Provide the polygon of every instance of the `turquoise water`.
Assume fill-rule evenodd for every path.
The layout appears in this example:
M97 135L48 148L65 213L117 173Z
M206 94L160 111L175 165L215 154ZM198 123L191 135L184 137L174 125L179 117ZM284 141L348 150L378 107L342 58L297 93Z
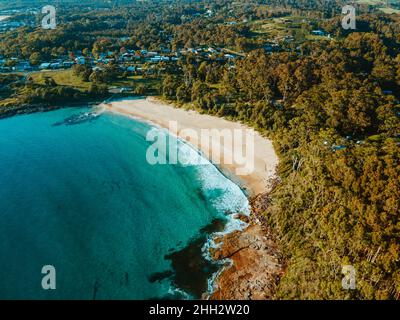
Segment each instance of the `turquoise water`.
M50 112L19 116L0 120L0 298L49 299L135 299L164 298L179 292L170 277L162 277L156 281L150 280L154 274L173 274L172 262L164 256L178 250L182 250L198 237L201 229L207 227L216 219L226 219L225 213L247 210L247 201L240 188L227 179L212 164L197 166L167 165L149 165L145 156L150 143L145 138L148 130L160 130L143 123L118 115L104 114L89 121L70 121L89 108L69 108ZM42 277L41 270L44 265L53 265L56 269L56 290L43 290L41 286Z

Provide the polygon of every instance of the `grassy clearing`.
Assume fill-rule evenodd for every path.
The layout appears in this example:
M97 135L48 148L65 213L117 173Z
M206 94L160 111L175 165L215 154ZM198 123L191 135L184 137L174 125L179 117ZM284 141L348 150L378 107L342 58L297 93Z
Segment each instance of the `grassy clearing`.
M58 85L72 87L81 91L89 90L90 82L86 82L79 78L80 77L75 76L72 69L66 70L48 71L36 72L29 75L33 80L33 81L37 83L44 84L45 78L48 77L52 78Z
M269 20L264 20L253 22L251 25L251 31L256 34L259 35L265 35L273 37L278 36L282 36L286 34L287 32L287 26L280 21L281 20L273 19L267 19Z
M37 72L30 74L34 82L41 84L45 84L45 78L48 77L52 78L58 85L71 87L77 89L81 91L87 91L92 83L83 81L83 80L75 75L74 74L72 68L67 70L47 71ZM159 82L159 78L145 78L142 76L130 76L125 78L119 78L112 82L108 84L109 89L112 89L126 87L136 87L139 85L143 85L149 88L156 88L156 86Z
M387 6L387 1L385 0L357 0L357 3L360 4L372 6L376 7L379 10L384 13L389 14L400 14L400 9L391 8ZM389 5L399 5L398 0L389 0Z
M273 18L262 20L252 21L249 25L251 30L253 34L253 38L256 38L265 41L272 39L282 38L286 36L293 36L296 42L302 42L308 38L310 26L315 20L304 17L296 16L286 16L288 17L277 18ZM316 38L309 38L312 40L322 40L323 36L322 39Z
M327 36L320 36L314 35L310 34L312 35L308 35L304 38L306 38L306 40L314 41L331 40L333 39Z
M386 1L382 0L357 0L356 2L360 4L369 5L386 5Z
M13 106L17 104L18 104L18 99L14 97L10 97L12 98L1 99L0 102L0 107L6 107Z
M379 10L387 14L400 14L400 10L399 9L387 8L379 8Z
M121 88L127 88L129 93L136 92L136 90L142 91L138 88L142 88L146 94L156 95L159 93L160 85L160 77L152 77L134 76L130 76L126 78L121 78L112 82L108 86L110 93L119 93Z

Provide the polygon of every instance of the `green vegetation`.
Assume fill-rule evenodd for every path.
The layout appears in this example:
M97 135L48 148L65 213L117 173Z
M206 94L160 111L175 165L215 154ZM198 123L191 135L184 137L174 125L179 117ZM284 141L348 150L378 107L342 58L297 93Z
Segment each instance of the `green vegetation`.
M83 91L88 90L90 86L90 82L86 82L74 74L73 70L62 70L42 72L38 72L30 74L30 76L35 83L41 84L45 84L46 79L50 78L54 80L58 85L62 86L71 87Z
M361 22L369 32L352 32L337 41L306 43L302 50L307 54L280 53L268 54L256 49L232 69L210 63L199 64L189 59L182 63L182 73L164 77L162 89L164 97L184 106L189 105L203 112L245 122L271 137L280 156L279 171L281 182L270 196L270 205L265 214L271 227L279 239L287 260L287 270L278 287L277 298L336 299L383 299L398 298L400 290L400 130L400 46L396 37L399 33L397 21L384 18L385 24L377 17L365 16ZM357 269L357 289L348 291L341 288L342 266L351 264ZM335 20L325 26L336 33Z
M399 14L400 12L400 5L398 1L394 0L357 0L356 3L362 6L366 6L371 9L389 14Z
M0 35L0 55L27 58L34 64L63 55L72 56L77 52L85 57L99 57L106 52L111 61L96 68L88 64L76 65L70 70L32 73L25 78L21 75L0 76L1 113L8 115L23 111L26 104L29 111L40 110L41 106L99 99L124 86L135 94L159 94L178 105L249 124L272 139L280 156L279 174L280 182L270 196L270 203L265 215L285 254L287 269L277 289L277 298L336 299L398 299L400 294L400 41L400 16L366 14L358 17L356 31L341 29L340 5L345 1L283 0L236 2L229 1L211 1L206 5L196 2L130 4L129 8L93 11L64 8L61 14L62 27L50 32L28 27ZM119 68L116 57L128 47L136 54L142 50L165 50L176 53L177 60L154 64L139 59L134 61L135 71L130 73ZM357 289L348 291L341 288L342 266L351 264L357 269ZM203 55L193 52L181 54L182 49L201 49ZM331 36L313 35L312 30L320 29ZM222 49L216 53L204 54L209 47ZM225 53L238 54L233 58L224 58ZM275 49L266 48L271 42Z
M379 8L381 11L387 14L400 14L400 9L388 8Z
M18 113L24 113L45 110L55 108L56 106L71 105L75 103L81 104L92 101L100 101L101 97L106 93L96 88L92 88L85 92L67 86L59 85L50 77L45 77L37 83L31 80L26 83L23 81L12 82L6 89L2 88L0 92L8 91L6 95L0 102L0 106L1 110L0 117L4 117L14 115Z

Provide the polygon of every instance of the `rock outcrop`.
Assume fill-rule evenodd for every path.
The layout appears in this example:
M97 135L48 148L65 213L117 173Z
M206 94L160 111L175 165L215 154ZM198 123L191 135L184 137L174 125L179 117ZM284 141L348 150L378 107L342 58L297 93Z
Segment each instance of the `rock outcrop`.
M278 249L270 232L263 219L262 214L268 204L268 195L264 194L258 196L252 200L252 214L250 217L249 225L244 231L237 231L223 236L215 240L216 243L221 243L221 247L212 251L211 254L215 260L226 260L231 262L221 273L216 280L214 291L209 298L215 300L229 300L233 299L244 300L250 299L254 300L267 299L273 298L277 284L283 273L283 266Z

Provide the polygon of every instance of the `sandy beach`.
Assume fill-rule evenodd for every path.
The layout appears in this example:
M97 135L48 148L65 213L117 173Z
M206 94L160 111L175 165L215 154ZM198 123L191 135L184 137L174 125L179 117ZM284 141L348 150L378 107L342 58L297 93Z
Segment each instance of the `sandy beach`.
M268 191L270 188L270 179L274 177L278 159L273 148L272 142L258 133L251 130L253 137L251 142L244 134L251 129L239 123L229 121L222 118L201 114L193 110L187 111L173 106L154 98L142 99L130 99L114 101L102 105L107 111L128 115L151 122L165 128L169 129L174 134L184 139L200 150L209 158L213 160L216 154L220 156L221 161L219 163L214 161L222 171L244 187L251 196ZM243 138L238 140L241 145L239 149L237 145L238 138L234 142L210 135L210 143L202 143L202 137L207 130L217 129L219 133L227 129L231 132L243 132ZM197 135L184 136L188 131L199 134ZM254 146L249 149L249 143L254 141ZM171 128L171 121L178 125ZM232 157L230 160L226 155L231 153ZM243 161L237 161L234 159L240 159ZM243 168L250 168L247 171ZM239 176L239 180L234 178Z

